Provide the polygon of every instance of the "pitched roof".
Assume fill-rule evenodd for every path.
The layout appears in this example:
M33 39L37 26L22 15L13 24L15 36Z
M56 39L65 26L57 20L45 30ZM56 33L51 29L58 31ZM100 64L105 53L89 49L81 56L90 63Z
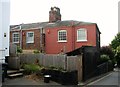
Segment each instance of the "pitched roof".
M83 46L69 52L65 53L67 56L72 56L79 55L83 53L85 53L85 51L90 51L88 50L92 51L90 50L97 51L99 50L95 47L97 46L89 46L85 45L85 47L83 44Z
M38 22L36 23L31 23L25 24L13 25L10 26L10 30L15 30L15 29L19 30L21 25L21 29L25 30L23 29L29 29L34 28L32 29L36 28L40 28L43 27L43 28L49 23L47 22Z
M79 21L67 20L65 21L59 21L52 23L47 23L49 24L45 27L54 27L67 26L72 26L72 24L75 25L79 23Z
M66 26L70 26L75 25L73 26L84 25L96 24L94 23L87 22L83 22L72 20L67 20L63 21L59 21L51 23L47 22L41 22L33 23L23 24L15 25L11 25L10 28L12 30L18 29L19 31L20 27L20 25L23 30L26 29L28 29L35 28L33 29L38 28L42 28L51 27L49 28L57 27Z

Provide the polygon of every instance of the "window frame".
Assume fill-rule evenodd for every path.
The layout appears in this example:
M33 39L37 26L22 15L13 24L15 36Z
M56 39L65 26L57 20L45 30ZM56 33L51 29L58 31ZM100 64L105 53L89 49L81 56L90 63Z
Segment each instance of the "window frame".
M16 32L12 33L12 42L15 43L19 43L20 41L20 33L19 32ZM14 37L15 34L18 34L18 37ZM15 41L15 38L19 39L17 40L19 41Z
M67 30L58 30L58 42L67 42ZM60 40L60 36L59 33L61 32L65 32L66 34L66 40Z
M85 28L81 28L77 30L77 42L83 42L87 41L87 29ZM83 31L84 29L85 33L85 39L79 39L79 37L78 36L80 35L78 35L79 31Z
M31 32L26 32L26 43L34 43L34 36L34 32L30 31ZM29 33L33 33L33 38L32 36L33 40L33 41L28 41L28 35ZM29 36L29 38L30 38L30 37Z

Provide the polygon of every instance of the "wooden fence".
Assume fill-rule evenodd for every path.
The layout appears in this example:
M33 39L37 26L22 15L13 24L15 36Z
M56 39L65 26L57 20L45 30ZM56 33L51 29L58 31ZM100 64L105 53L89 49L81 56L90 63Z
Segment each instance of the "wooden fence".
M37 54L20 54L18 55L20 59L20 63L22 64L27 63L35 63L35 60L38 59L39 60L39 64L46 67L53 66L57 67L58 68L62 68L70 71L73 70L77 70L77 63L78 57L77 56L73 56L59 55L51 55Z
M76 56L67 56L67 70L77 70L77 65L78 57Z

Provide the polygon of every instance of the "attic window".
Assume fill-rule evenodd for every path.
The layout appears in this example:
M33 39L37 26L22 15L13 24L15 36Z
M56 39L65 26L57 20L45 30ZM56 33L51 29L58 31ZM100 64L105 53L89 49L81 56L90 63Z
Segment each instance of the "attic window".
M67 31L65 30L59 30L58 33L58 42L67 42Z

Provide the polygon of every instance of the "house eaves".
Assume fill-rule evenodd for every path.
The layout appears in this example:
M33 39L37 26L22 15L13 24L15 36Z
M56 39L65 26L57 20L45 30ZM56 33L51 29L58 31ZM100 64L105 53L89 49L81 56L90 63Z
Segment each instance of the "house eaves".
M49 22L37 22L39 23L34 23L22 24L18 25L14 26L16 25L11 25L10 27L10 31L17 30L22 30L20 29L24 30L35 29L40 29L45 27L48 23Z

